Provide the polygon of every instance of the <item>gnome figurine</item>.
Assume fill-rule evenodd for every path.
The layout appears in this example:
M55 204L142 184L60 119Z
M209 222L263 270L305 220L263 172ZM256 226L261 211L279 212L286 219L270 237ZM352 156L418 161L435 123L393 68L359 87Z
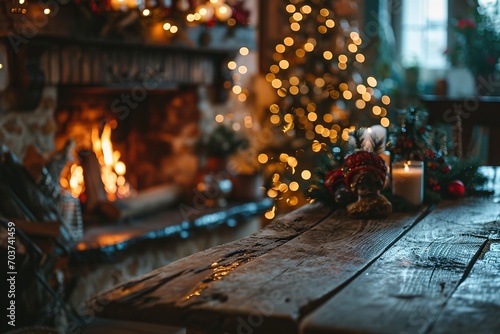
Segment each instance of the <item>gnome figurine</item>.
M344 164L345 183L349 191L357 196L357 201L347 205L347 212L352 216L356 218L382 218L388 216L392 211L392 204L379 192L383 189L386 178L387 168L384 161L375 153L363 150L358 150L346 157Z

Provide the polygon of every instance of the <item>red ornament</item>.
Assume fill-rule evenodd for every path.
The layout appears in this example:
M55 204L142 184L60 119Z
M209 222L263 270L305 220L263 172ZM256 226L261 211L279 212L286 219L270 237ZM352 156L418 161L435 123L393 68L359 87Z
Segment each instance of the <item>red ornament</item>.
M464 196L465 192L465 187L463 183L459 180L452 180L448 185L448 193L454 197L460 197Z

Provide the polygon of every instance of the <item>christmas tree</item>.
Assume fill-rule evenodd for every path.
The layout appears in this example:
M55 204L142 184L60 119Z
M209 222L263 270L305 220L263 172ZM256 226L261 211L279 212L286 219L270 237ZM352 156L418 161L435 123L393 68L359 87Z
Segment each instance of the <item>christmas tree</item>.
M389 96L385 95L375 77L371 76L364 53L363 36L358 19L359 13L358 0L288 0L279 2L287 27L282 42L276 45L273 57L274 64L270 67L266 79L272 86L276 93L276 102L269 106L268 121L275 130L272 143L259 157L259 161L266 166L267 178L267 196L277 199L276 206L265 216L270 219L274 217L276 209L296 207L309 201L304 194L315 167L315 155L336 146L343 147L349 139L349 133L360 127L380 124L387 128L390 124L387 109L391 102Z

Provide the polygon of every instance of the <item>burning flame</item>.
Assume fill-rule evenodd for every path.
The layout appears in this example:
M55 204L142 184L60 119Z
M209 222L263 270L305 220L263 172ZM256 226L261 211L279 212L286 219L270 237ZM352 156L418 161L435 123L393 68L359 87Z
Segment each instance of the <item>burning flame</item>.
M106 123L103 130L100 139L98 135L98 129L94 127L92 134L92 141L94 150L101 166L101 179L104 185L107 195L108 200L113 201L117 198L122 198L130 195L130 187L125 178L126 168L125 164L119 160L121 156L120 151L114 151L111 140L111 124Z
M94 126L91 133L91 137L92 149L98 159L101 169L101 177L106 193L108 200L113 201L118 198L122 198L130 196L131 192L130 186L125 177L127 169L125 163L120 161L121 153L113 149L111 138L112 126L108 123L106 123L100 136L98 127ZM62 186L70 190L73 197L78 198L85 189L84 185L83 170L82 166L75 163L70 167L68 177L62 177L60 181Z
M60 182L61 186L69 190L70 190L71 194L74 198L78 198L84 190L84 183L83 170L82 166L78 165L77 163L73 163L70 167L67 177L61 177Z

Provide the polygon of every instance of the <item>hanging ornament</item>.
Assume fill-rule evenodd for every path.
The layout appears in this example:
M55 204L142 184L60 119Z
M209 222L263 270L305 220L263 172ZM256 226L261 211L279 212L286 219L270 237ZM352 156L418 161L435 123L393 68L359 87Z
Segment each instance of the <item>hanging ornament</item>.
M464 196L465 192L465 187L463 183L459 180L452 180L448 185L448 193L452 196L458 198Z

